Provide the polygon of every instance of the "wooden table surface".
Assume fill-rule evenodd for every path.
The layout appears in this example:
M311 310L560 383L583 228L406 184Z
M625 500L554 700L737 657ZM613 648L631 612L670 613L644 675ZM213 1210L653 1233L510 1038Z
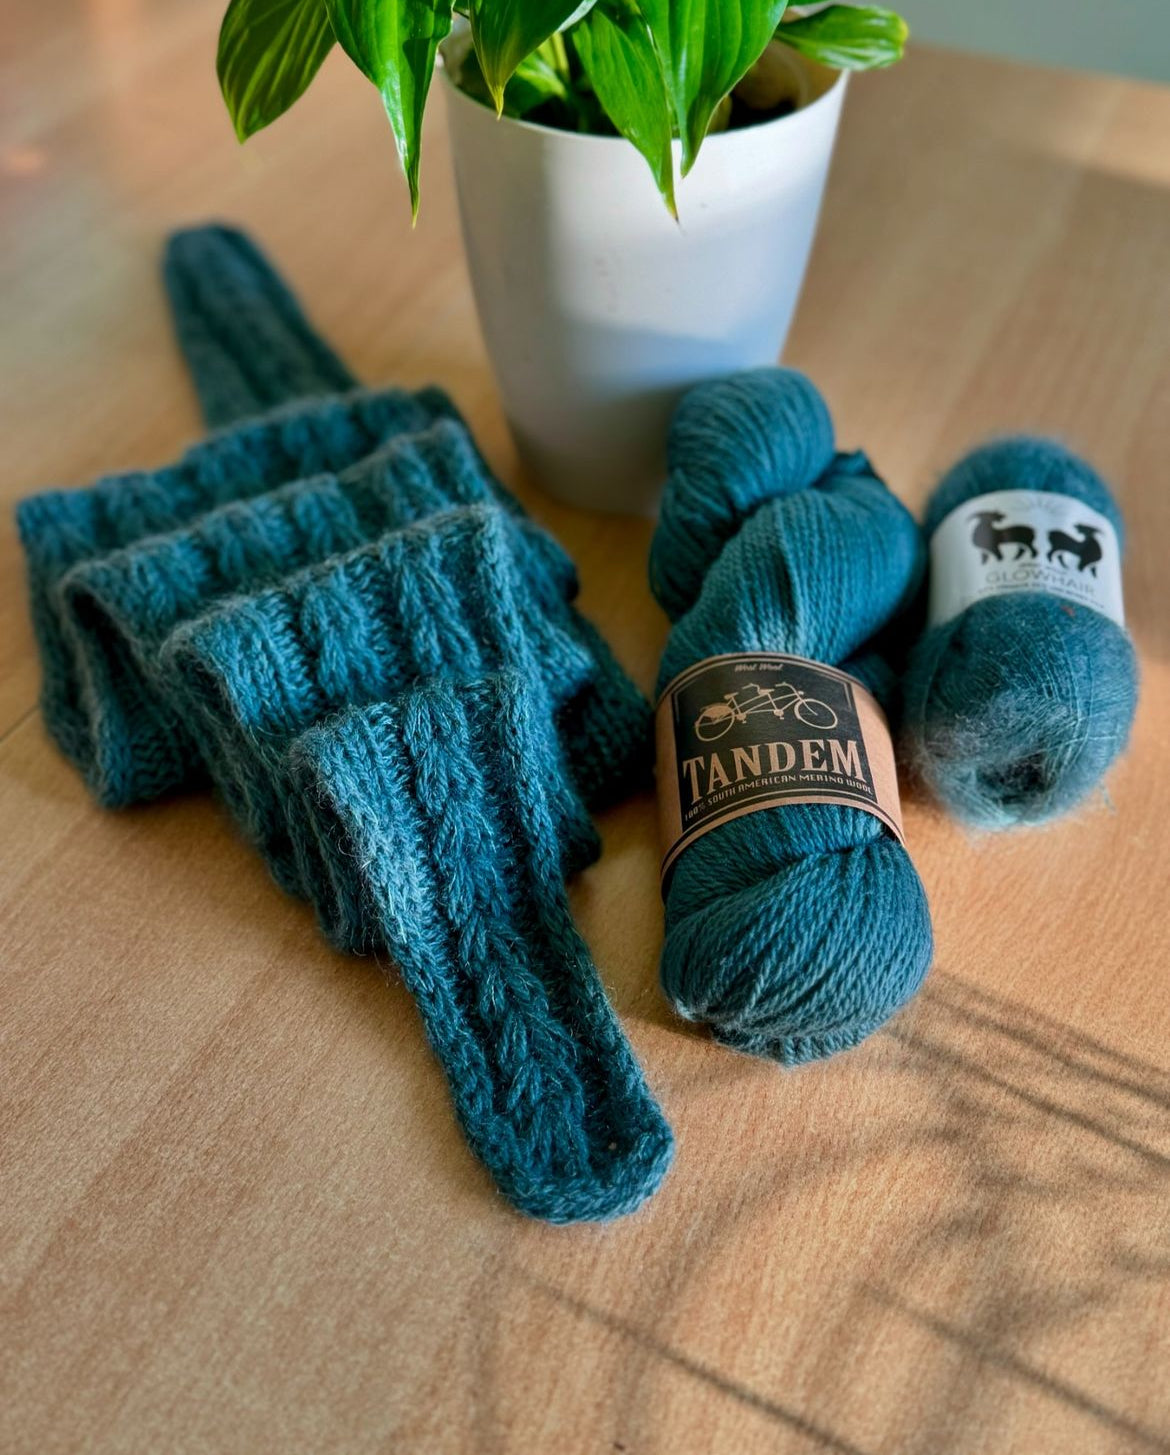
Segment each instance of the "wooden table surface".
M613 1228L551 1229L513 1215L465 1148L409 996L367 964L328 951L305 910L282 896L212 802L199 796L120 814L99 811L44 734L18 549L6 507L0 548L0 1448L7 1452L567 1452L907 1455L1170 1451L1170 944L1167 927L1170 677L1170 91L920 51L902 68L854 84L809 282L787 355L826 390L846 445L864 445L912 506L960 449L1016 426L1056 432L1083 448L1118 485L1130 528L1127 603L1145 674L1134 745L1096 805L1054 829L991 840L969 837L911 793L906 827L936 915L938 962L918 1001L859 1051L792 1074L718 1049L671 1018L655 986L660 927L653 804L645 799L605 816L606 856L573 890L573 907L678 1139L676 1165L658 1197ZM169 334L155 267L171 226L218 215L254 229L363 378L449 386L493 461L579 560L586 604L641 682L650 685L665 626L644 585L648 526L557 509L520 481L478 335L459 245L440 105L428 119L423 216L414 237L379 101L337 56L294 113L242 150L234 145L213 81L216 0L6 0L2 146L3 498L169 458L198 431L193 400Z

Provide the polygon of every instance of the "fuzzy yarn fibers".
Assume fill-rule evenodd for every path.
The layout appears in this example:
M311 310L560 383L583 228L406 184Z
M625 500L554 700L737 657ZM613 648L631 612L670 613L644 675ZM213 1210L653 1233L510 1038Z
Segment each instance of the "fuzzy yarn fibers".
M651 585L674 622L661 665L659 687L702 658L738 651L783 651L842 668L883 698L893 675L872 644L914 596L924 567L918 526L861 455L835 455L830 414L815 387L797 372L769 367L690 390L676 410L668 442L668 480L651 554ZM916 992L932 959L932 929L924 890L907 852L877 817L854 807L813 804L778 806L728 821L693 842L678 859L667 889L665 938L660 969L663 990L680 1015L708 1024L719 1042L792 1065L854 1046Z
M672 1137L609 1004L593 961L571 918L563 883L562 796L569 780L538 671L529 669L460 682L441 675L368 706L326 717L294 741L287 756L305 824L319 836L321 856L363 917L373 949L389 950L417 1004L429 1039L448 1079L454 1106L471 1146L512 1204L529 1215L558 1223L609 1219L632 1211L658 1187L672 1159Z
M911 654L905 685L905 736L909 757L924 781L953 815L978 828L997 829L1047 822L1080 804L1099 784L1128 741L1137 703L1138 667L1129 633L1104 614L1045 592L1019 592L978 601L952 619L927 630ZM975 497L1003 489L1054 492L1080 500L1108 519L1122 542L1123 522L1116 501L1098 473L1058 442L1021 436L991 443L965 456L944 477L927 506L926 529L930 535L954 508Z

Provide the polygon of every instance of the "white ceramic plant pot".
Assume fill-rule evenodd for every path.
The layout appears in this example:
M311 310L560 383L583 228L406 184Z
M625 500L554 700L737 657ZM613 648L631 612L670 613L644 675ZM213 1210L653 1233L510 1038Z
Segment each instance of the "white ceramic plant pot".
M465 247L480 320L511 429L521 453L551 495L588 509L652 513L663 481L665 432L673 405L686 386L733 370L775 362L783 347L804 277L835 137L846 77L792 58L806 102L786 117L708 137L693 170L678 186L679 223L670 218L641 155L622 139L575 134L496 116L460 91L449 77L459 51L448 52L444 87Z

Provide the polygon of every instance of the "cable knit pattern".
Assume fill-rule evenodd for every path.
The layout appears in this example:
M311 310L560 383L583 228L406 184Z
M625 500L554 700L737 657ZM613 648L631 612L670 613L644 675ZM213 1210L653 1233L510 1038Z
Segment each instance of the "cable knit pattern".
M364 391L309 325L286 287L243 235L210 227L174 239L165 274L180 337L208 421L225 423L279 404L263 417L233 424L164 469L111 476L84 490L43 493L17 509L44 676L45 723L101 801L117 805L155 796L207 770L284 887L311 898L326 934L341 947L394 956L418 1002L470 1143L517 1208L555 1222L607 1218L632 1210L658 1186L671 1158L671 1136L616 1022L565 902L563 877L595 859L601 845L587 812L649 778L650 710L598 634L572 607L577 581L569 559L492 476L451 403L439 389ZM325 395L288 404L289 394Z
M435 516L311 569L288 576L273 588L229 600L172 633L161 652L161 666L174 701L198 734L213 777L243 830L265 856L277 880L288 890L323 904L322 868L290 805L283 755L290 740L332 711L376 702L441 674L464 678L527 664L548 683L554 709L562 709L590 685L595 664L574 634L563 602L558 620L528 587L523 577L524 553L515 524L497 507L483 504ZM585 839L574 833L567 852L573 869L595 856L596 842L591 830ZM348 925L323 918L323 928L334 942L359 951L370 947L350 938Z
M159 678L157 655L168 632L229 594L265 586L289 573L370 541L386 531L459 504L494 500L498 493L462 425L444 420L417 434L399 436L339 475L324 475L210 511L179 531L147 537L127 548L81 562L66 573L59 586L59 611L80 682L79 705L88 722L89 744L85 759L85 775L95 796L111 807L153 798L190 780L201 768L200 752ZM550 536L518 516L530 576L540 583L541 598L562 608L563 598L577 589L574 567Z
M20 502L16 517L28 567L31 612L43 669L42 707L47 727L68 757L88 777L92 749L90 716L81 700L81 684L61 611L59 586L70 568L161 532L174 531L226 502L248 499L305 477L345 469L394 435L427 428L438 416L459 417L442 390L426 389L415 395L394 388L287 406L262 419L248 422L193 447L175 464L153 472L131 472L108 476L85 489L48 491Z
M508 675L463 684L440 679L365 709L352 709L301 736L289 749L292 776L339 879L359 887L376 938L393 955L419 1008L469 1142L510 1202L528 1214L558 1223L609 1218L631 1211L657 1188L672 1159L672 1137L615 1019L565 900L556 825L547 785L564 780L547 712L527 676Z

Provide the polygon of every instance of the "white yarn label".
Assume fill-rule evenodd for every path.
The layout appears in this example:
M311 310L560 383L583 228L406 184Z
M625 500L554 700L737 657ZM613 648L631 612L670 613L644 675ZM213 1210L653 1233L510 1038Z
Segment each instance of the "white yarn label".
M1048 492L1007 489L972 498L950 512L935 530L931 542L929 625L944 623L975 603L996 596L1024 591L1049 593L1099 612L1124 626L1119 544L1113 527L1106 517L1072 497Z
M828 803L863 809L879 818L901 842L903 835L894 756L889 730L879 704L861 683L835 668L785 653L733 653L702 660L675 677L660 695L656 717L658 791L663 852L662 886L679 855L697 838L735 817L788 804Z

